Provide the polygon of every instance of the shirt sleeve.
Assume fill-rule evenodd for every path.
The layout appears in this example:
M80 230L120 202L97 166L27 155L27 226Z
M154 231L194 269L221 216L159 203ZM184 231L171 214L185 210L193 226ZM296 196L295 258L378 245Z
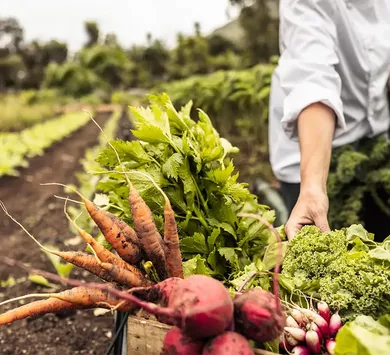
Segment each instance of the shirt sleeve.
M341 80L335 68L338 63L337 46L337 31L332 16L333 9L330 1L322 0L280 0L280 45L282 54L279 61L277 72L285 97L283 108L282 126L288 137L294 141L298 141L297 128L297 118L303 109L313 103L320 102L332 108L336 114L337 122L335 138L345 130L345 121L341 98Z

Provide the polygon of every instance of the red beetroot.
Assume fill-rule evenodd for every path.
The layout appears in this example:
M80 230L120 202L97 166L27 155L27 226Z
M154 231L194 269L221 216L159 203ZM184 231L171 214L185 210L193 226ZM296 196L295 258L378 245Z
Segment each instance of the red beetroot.
M234 314L236 330L240 333L249 338L258 342L270 341L278 337L282 333L286 323L286 315L284 312L279 300L272 294L261 289L255 288L236 296L234 300Z
M171 320L173 324L178 326L186 333L195 339L200 339L219 335L227 329L233 320L233 313L234 309L232 297L228 291L220 281L204 275L194 275L180 281L171 294L168 304L168 307L182 315L179 317L175 316Z
M165 334L163 348L161 355L201 355L205 344L205 342L201 340L194 340L186 335L177 327L173 327Z
M239 334L235 332L227 331L208 342L204 348L202 355L254 355L254 351L246 338Z

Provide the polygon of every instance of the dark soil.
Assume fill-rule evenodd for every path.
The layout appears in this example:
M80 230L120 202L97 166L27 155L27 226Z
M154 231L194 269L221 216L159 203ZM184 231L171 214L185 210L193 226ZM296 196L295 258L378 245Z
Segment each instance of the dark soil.
M43 244L49 243L63 250L83 250L86 246L81 242L66 246L66 241L75 240L75 236L70 231L63 210L63 201L56 199L54 195L66 196L62 187L52 186L40 186L39 184L49 182L58 182L66 184L76 184L75 172L82 170L78 160L84 155L85 149L96 144L99 131L97 127L91 122L67 138L51 147L44 156L31 159L29 168L23 169L19 178L0 178L0 198L4 203L10 214L20 222ZM109 346L114 334L114 318L111 313L95 316L93 310L74 311L61 314L49 314L19 321L7 326L0 326L0 354L16 355L21 354L39 355L50 354L104 354ZM4 281L13 276L17 281L16 285L9 287L0 287L0 301L31 293L56 292L65 288L61 285L54 289L38 285L28 280L28 273L21 268L8 266L1 263L2 255L30 264L32 268L56 272L48 258L24 232L1 211L0 216L0 280ZM72 278L97 281L97 279L75 267L71 274ZM26 299L22 301L0 306L0 313L22 304L30 302L35 299ZM98 123L103 124L109 116L109 112L96 116Z

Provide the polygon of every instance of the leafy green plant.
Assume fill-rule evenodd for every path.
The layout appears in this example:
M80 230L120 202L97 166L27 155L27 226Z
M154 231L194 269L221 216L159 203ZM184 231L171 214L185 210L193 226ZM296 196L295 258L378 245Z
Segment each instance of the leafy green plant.
M245 268L263 257L266 247L274 237L265 225L257 221L238 217L239 212L258 213L269 222L274 222L274 211L258 203L256 196L252 195L245 184L237 182L238 177L231 156L239 151L229 141L219 135L205 112L199 109L197 121L190 118L191 101L178 112L167 95L150 96L150 107L131 107L131 116L135 129L131 132L138 139L130 142L115 140L111 142L117 151L131 181L152 210L158 228L162 229L164 198L146 174L150 177L162 188L169 198L174 209L179 231L186 275L197 273L208 274L228 282L232 276L245 270ZM110 148L105 148L100 154L98 161L102 168L101 172L102 177L96 188L109 196L110 211L131 223L130 207L127 199L129 189L114 151Z

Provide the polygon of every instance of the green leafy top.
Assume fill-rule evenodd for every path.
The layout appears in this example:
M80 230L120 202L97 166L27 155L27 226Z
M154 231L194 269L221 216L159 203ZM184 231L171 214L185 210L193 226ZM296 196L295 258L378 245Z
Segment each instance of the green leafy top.
M376 322L372 317L362 315L357 317L355 320L344 325L339 331L336 338L336 342L335 355L385 355L389 354L390 348L390 314L381 316Z
M290 281L290 291L297 289L307 293L313 292L321 299L325 301L335 310L340 310L340 314L345 320L354 319L359 313L376 317L390 312L390 237L382 243L373 242L373 235L369 233L360 225L353 225L347 228L322 234L316 226L305 226L289 244L283 263L282 277Z
M118 139L112 142L119 155L131 181L152 210L158 227L162 227L164 198L149 179L136 172L146 173L162 188L169 198L174 209L181 239L181 248L184 259L189 261L184 265L186 274L203 273L227 280L232 273L241 271L264 253L265 248L272 237L266 226L255 220L237 218L238 212L256 213L261 215L271 224L275 217L274 212L267 207L259 204L255 195L251 194L246 184L238 182L239 175L235 171L234 165L230 155L239 151L225 139L220 137L205 112L199 110L196 121L190 117L192 106L191 101L177 111L166 94L149 96L150 105L146 107L130 107L131 116L134 127L133 134L138 140L124 142ZM108 194L112 211L131 223L131 215L127 199L128 187L114 152L110 147L101 151L98 161L103 168L116 171L105 174L97 188Z

